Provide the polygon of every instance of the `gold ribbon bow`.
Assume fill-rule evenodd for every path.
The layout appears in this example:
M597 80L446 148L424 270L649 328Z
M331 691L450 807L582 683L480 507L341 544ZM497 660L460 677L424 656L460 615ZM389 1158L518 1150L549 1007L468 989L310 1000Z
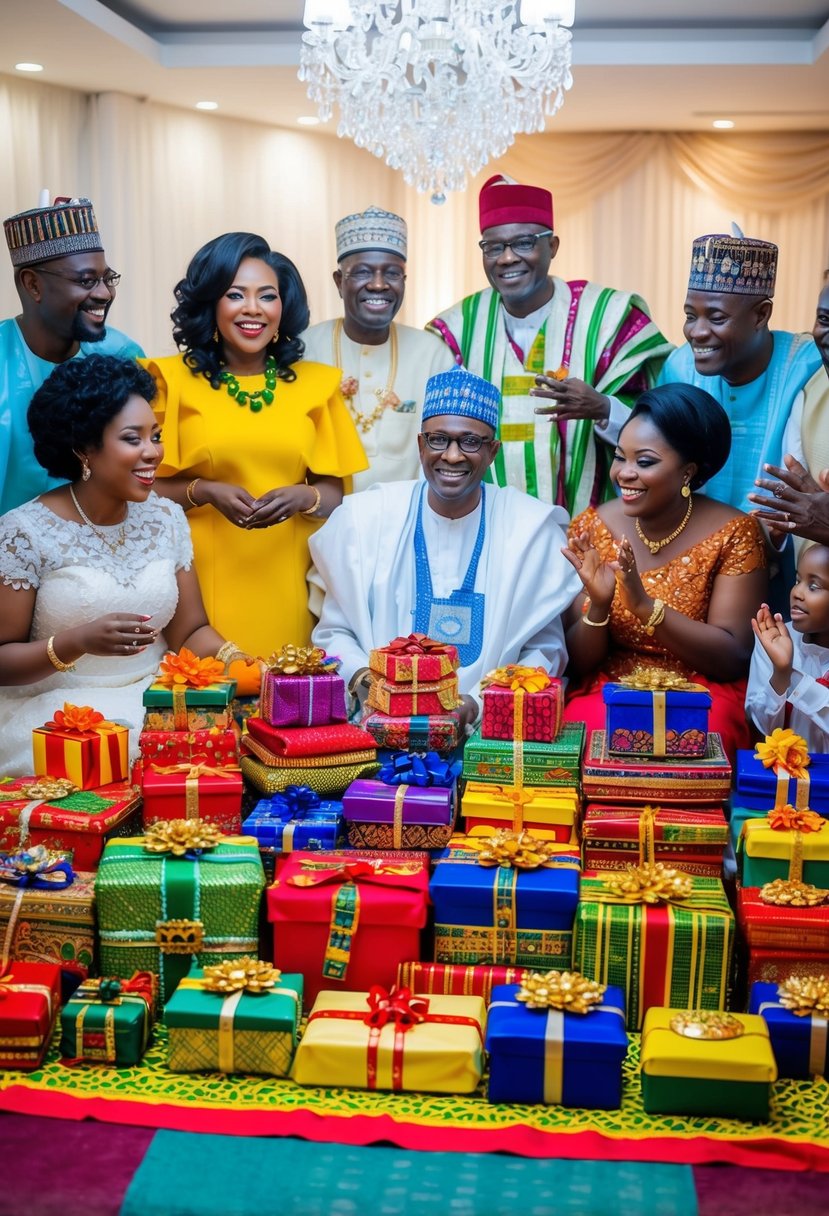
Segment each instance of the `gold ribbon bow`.
M790 777L800 780L807 776L806 770L810 762L810 757L805 739L789 728L777 728L763 741L756 744L755 757L761 761L764 767L771 768L779 775L781 769Z
M759 898L766 904L784 907L814 907L819 906L829 900L829 890L819 888L813 884L808 884L798 880L778 878L764 885L760 890Z
M495 866L525 870L532 870L543 867L549 867L558 864L560 847L557 843L538 839L525 830L520 832L503 830L490 837L469 839L469 844L478 851L478 863L485 866Z
M67 778L43 777L35 781L18 786L15 790L0 792L0 802L6 802L28 800L57 801L77 792L79 788Z
M576 973L551 971L545 974L534 972L527 974L522 978L520 990L516 995L517 1000L526 1004L529 1009L537 1010L550 1009L577 1014L587 1014L593 1006L601 1004L607 986Z
M282 646L279 652L274 652L266 662L267 669L274 674L310 676L335 673L339 666L339 660L328 657L322 648L311 646L297 646L289 644Z
M515 691L521 690L525 692L534 693L545 690L552 682L551 676L542 668L519 665L505 665L489 672L481 681L481 689L492 685L508 688Z
M602 892L591 893L591 900L619 902L633 904L657 904L689 899L694 885L690 875L660 862L637 865L628 865L621 874L605 880L606 895Z
M645 691L658 691L662 692L673 691L707 691L704 685L688 681L682 675L654 666L637 665L627 676L620 678L619 682L623 687Z
M179 819L168 821L158 821L146 830L143 840L145 850L152 853L169 853L176 857L181 857L189 852L212 849L221 841L221 834L218 828L211 824L198 820Z
M789 804L781 806L777 806L767 813L767 817L770 828L776 831L792 830L807 833L821 831L827 822L822 816L808 808L796 808Z
M818 977L791 977L778 986L778 997L780 1004L797 1016L802 1017L813 1015L824 1018L829 1018L829 978L823 975Z
M203 989L208 992L228 995L237 992L244 992L258 994L274 989L281 979L281 971L269 963L247 956L239 959L205 966L203 973Z
M183 762L178 764L168 766L150 765L153 771L162 774L184 773L185 777L185 811L187 820L197 820L199 816L199 777L209 775L225 779L229 779L234 774L240 772L239 765L227 765L220 768L208 765L202 762Z

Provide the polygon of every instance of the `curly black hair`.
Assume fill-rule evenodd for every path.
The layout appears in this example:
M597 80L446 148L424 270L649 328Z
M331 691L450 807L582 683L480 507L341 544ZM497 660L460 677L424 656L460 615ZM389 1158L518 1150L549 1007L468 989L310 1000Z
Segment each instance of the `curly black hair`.
M216 323L216 305L232 283L242 261L247 258L258 259L268 264L276 274L282 306L279 338L271 351L276 362L278 377L290 382L297 377L292 365L304 356L304 343L296 336L307 328L310 317L305 288L297 268L287 257L271 249L262 236L244 232L231 232L209 241L193 256L185 276L174 288L178 304L171 314L174 341L184 353L184 362L195 372L205 376L213 388L219 387L222 370L222 344L213 340Z
M722 469L728 458L731 447L731 427L727 414L718 401L706 391L695 386L682 383L668 383L646 391L637 400L621 431L637 416L646 416L683 461L696 464L697 470L690 482L691 489L698 489Z
M57 366L33 396L28 408L27 422L34 441L34 456L52 477L74 481L80 476L83 464L75 452L101 448L105 428L124 407L131 396L138 395L151 404L156 395L156 385L151 375L134 361L109 355L94 354L81 358L73 358Z

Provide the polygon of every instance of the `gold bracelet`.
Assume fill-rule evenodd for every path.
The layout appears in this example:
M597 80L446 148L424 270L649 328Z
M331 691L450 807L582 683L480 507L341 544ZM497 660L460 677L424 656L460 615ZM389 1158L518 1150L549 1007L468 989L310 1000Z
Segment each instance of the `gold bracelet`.
M227 640L223 644L217 651L215 657L218 661L222 662L227 670L231 663L237 659L246 659L250 657L235 642Z
M190 504L194 507L198 507L205 504L197 503L193 496L193 489L201 479L199 476L190 481L186 488L186 496Z
M316 486L305 483L311 488L315 495L315 500L312 506L301 512L302 515L309 516L315 515L320 506L321 500L321 494L319 490Z
M60 672L69 672L76 670L74 662L66 663L59 659L54 649L54 634L48 638L46 649L47 656L56 670Z
M654 633L656 628L663 622L665 615L665 606L663 601L656 597L653 601L653 608L650 616L648 620L644 625L645 632L651 637Z
M597 628L607 626L610 621L610 611L602 621L594 621L589 618L588 614L591 607L591 602L588 598L585 603L581 618L583 623L588 626Z

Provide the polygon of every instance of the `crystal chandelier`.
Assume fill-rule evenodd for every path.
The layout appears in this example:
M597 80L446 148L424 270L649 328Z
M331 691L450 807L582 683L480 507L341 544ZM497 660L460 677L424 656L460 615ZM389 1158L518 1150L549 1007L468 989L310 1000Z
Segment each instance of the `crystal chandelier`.
M307 83L309 98L318 104L321 119L327 122L336 102L341 112L337 135L348 137L403 173L406 182L421 192L432 191L432 202L445 202L445 191L463 189L467 175L476 175L491 158L501 157L519 132L540 132L562 104L564 90L571 88L571 26L574 18L575 0L310 0L306 0L299 77Z

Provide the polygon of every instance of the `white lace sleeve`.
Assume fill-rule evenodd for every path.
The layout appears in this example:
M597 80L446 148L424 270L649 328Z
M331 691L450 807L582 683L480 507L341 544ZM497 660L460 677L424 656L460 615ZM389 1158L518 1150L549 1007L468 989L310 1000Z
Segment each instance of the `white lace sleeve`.
M37 547L33 537L37 535L37 530L29 528L24 508L20 508L0 517L0 576L3 582L16 590L25 589L35 589L39 587L43 561L42 555Z
M170 541L176 572L182 569L189 570L193 561L193 548L190 530L185 513L182 508L171 500L158 496L154 496L158 511L166 517L166 522L169 529Z

